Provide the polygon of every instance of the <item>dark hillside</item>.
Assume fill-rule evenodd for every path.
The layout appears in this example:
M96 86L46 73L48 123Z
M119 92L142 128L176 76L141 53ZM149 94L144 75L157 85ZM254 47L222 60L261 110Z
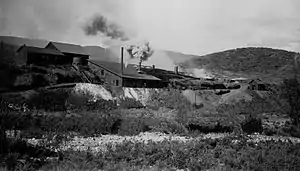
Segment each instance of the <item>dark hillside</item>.
M83 48L85 49L85 51L90 55L90 59L97 59L101 58L101 60L108 61L118 61L118 56L116 56L108 49L103 48L99 46L87 46Z
M41 47L45 47L49 41L45 40L37 39L33 39L17 37L9 36L0 36L0 42L4 42L14 45L20 46L24 44L28 45L29 46Z
M263 79L267 81L277 81L293 76L294 70L294 58L297 53L283 50L274 49L268 48L259 48L249 47L247 48L241 48L210 54L193 59L185 63L189 67L199 68L203 68L209 71L218 76L225 76L235 78L233 77L259 78Z
M1 46L0 51L0 76L1 80L0 85L0 92L15 91L27 90L35 88L54 85L58 84L71 83L86 82L85 77L82 72L76 70L70 65L52 65L42 66L32 65L22 66L18 66L15 62L19 57L15 50L19 48L16 44L2 43L1 41L0 46ZM86 71L87 73L90 71Z

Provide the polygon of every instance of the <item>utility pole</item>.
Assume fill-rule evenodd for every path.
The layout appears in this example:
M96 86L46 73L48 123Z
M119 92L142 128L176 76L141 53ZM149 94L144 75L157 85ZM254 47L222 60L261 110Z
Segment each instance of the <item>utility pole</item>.
M121 46L121 74L123 78L123 72L124 68L123 63L124 65L124 55L123 57L124 53L124 48L125 47Z
M194 96L195 100L195 108L196 110L197 101L196 100L196 96L197 90L195 90L195 98Z
M295 75L295 80L298 80L298 71L299 73L298 67L299 53L296 53L294 57L294 67L295 73L294 77Z

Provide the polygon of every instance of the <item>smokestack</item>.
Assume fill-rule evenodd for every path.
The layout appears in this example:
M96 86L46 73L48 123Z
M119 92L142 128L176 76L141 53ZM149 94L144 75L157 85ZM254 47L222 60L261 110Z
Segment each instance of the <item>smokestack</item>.
M123 55L124 48L122 45L121 50L121 74L123 77L123 73L124 67L123 69L124 65L124 55L123 57L124 53Z
M179 73L178 68L178 66L175 66L174 69L175 74L178 74Z
M155 70L155 65L152 65L152 71L154 74Z

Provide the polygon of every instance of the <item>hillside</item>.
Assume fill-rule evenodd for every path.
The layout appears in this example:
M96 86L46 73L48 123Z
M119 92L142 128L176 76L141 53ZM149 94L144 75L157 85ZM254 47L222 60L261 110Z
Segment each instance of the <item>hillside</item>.
M28 45L29 46L41 47L45 47L49 41L40 39L32 39L19 37L7 36L0 36L0 41L14 45L20 46L24 44Z
M99 59L100 56L101 58L101 60L110 61L114 61L118 60L117 56L116 55L112 53L110 49L106 49L99 46L85 46L84 49L90 56L90 59Z
M293 76L294 70L294 57L297 53L283 50L267 48L245 47L247 48L239 48L210 54L202 56L190 55L172 51L157 49L149 59L142 64L147 65L155 65L159 68L170 70L173 70L174 64L181 66L180 70L187 72L195 76L200 77L213 76L235 78L241 77L250 78L259 78L265 81L274 81L276 82L289 77ZM118 62L120 59L120 47L116 46L105 49L99 46L84 46L85 51L90 55L91 59L98 59L108 61L114 61ZM44 47L49 41L45 40L32 39L6 36L0 36L0 41L15 45L15 49L16 49L23 44L40 47ZM136 61L129 61L129 63L136 63Z
M186 55L178 52L174 52L165 50L161 50L157 49L154 53L149 59L149 60L144 62L144 64L149 65L155 64L157 67L170 70L173 70L174 64L179 64L186 61L198 56L188 55ZM98 59L102 60L119 62L120 60L120 46L114 46L106 49L102 47L98 46L83 46L84 49L87 54L89 54L91 59ZM16 37L6 36L0 36L0 42L2 41L10 44L15 46L17 50L21 45L25 44L31 46L41 47L45 47L50 40L31 39L27 38ZM130 63L134 63L137 61L130 61Z
M183 65L187 68L195 68L204 69L209 72L216 76L234 78L238 77L253 78L259 78L265 81L279 81L285 78L293 76L294 70L294 57L297 53L283 50L267 48L259 48L250 47L246 48L241 48L229 50L197 57L190 60Z
M162 50L156 50L151 58L142 64L149 65L155 64L156 66L155 73L151 68L148 73L156 76L164 80L166 79L170 81L176 77L183 80L174 80L177 85L184 84L185 87L193 85L194 88L201 86L201 89L223 89L222 91L226 92L223 96L220 94L219 98L228 101L236 96L244 98L248 97L247 93L242 90L238 91L233 91L227 92L230 89L237 89L236 85L227 83L223 79L200 81L192 82L178 76L174 76L173 70L174 64L181 65L180 72L184 71L199 77L203 77L210 75L224 78L225 77L234 78L238 77L255 78L259 77L262 81L278 81L293 76L294 70L294 57L296 53L282 50L267 48L250 48L242 48L224 51L203 56L188 55L177 52ZM30 79L34 82L43 76L43 85L50 85L62 83L69 83L75 81L80 82L85 77L79 72L71 69L64 73L64 71L60 68L56 68L57 72L54 73L47 70L40 73L40 69L38 70L31 69L27 71L22 71L23 76L14 80L6 85L15 85L18 80L27 78L28 74ZM107 61L119 61L120 47L117 46L105 49L98 46L85 46L84 48L87 53L91 55L91 59L99 59ZM12 50L23 44L28 44L34 46L43 47L50 41L42 40L29 39L14 37L10 37L0 36L0 41L3 41L13 45ZM53 79L43 74L41 73L47 73L53 75ZM35 71L34 76L33 76L27 72ZM158 68L166 69L171 71L162 70ZM32 84L21 85L23 86L29 86ZM4 76L6 72L0 74ZM212 100L215 102L219 100ZM75 78L69 78L73 76Z

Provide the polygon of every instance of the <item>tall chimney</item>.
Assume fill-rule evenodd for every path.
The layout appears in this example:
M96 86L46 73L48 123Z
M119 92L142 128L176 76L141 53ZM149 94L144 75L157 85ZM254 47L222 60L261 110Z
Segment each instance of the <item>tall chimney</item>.
M121 74L123 77L123 73L124 67L123 69L124 65L123 67L124 61L124 55L123 57L124 53L123 55L124 48L122 45L121 50Z
M180 73L178 71L178 66L175 66L174 69L175 74L176 74Z

